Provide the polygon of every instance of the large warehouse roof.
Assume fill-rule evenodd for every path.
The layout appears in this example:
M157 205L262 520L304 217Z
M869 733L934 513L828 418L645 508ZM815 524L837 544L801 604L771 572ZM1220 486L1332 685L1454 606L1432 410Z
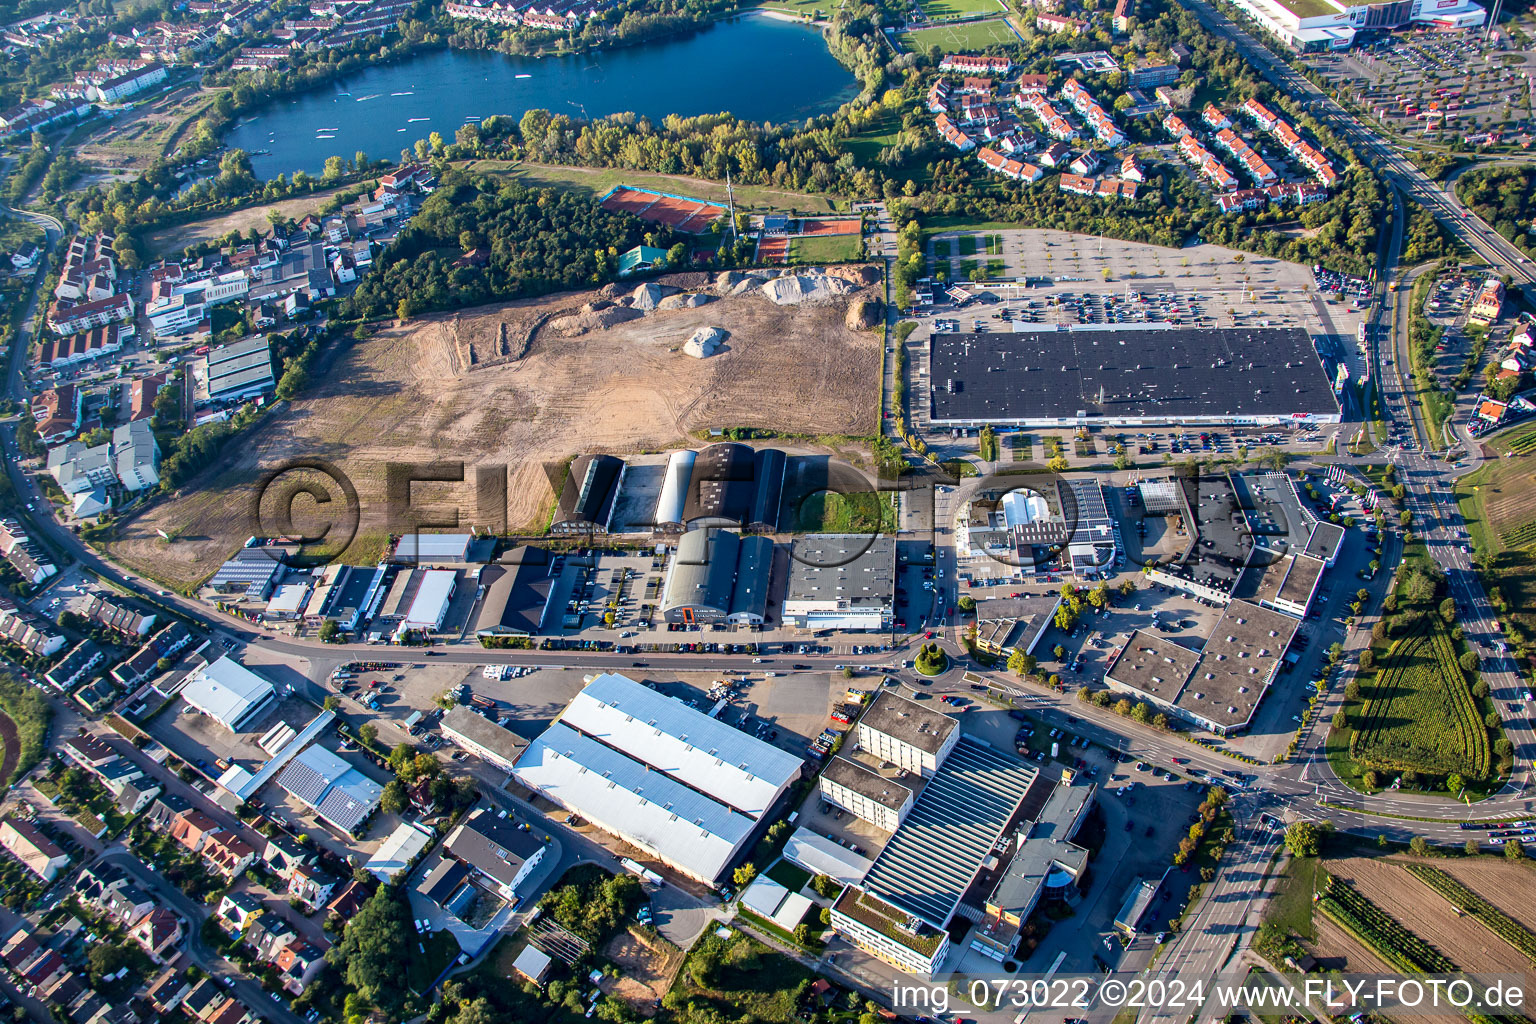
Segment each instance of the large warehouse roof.
M699 878L716 879L752 831L753 820L557 721L525 751L514 771L520 781L610 831L635 840Z
M429 570L424 573L415 597L405 618L403 625L408 628L435 630L440 628L452 598L458 574L453 570Z
M686 785L756 819L768 811L782 789L799 774L804 762L795 756L616 673L598 676L579 693L563 714L560 721L613 748L657 768Z
M195 672L180 694L188 704L232 731L237 730L250 715L274 695L274 685L226 655L210 663Z
M1337 419L1340 409L1309 333L1300 328L1166 329L1100 329L1037 329L1007 333L935 334L930 341L931 417L935 423L1027 423L1070 419L1082 413L1092 417L1185 420L1273 419L1298 414Z
M864 879L863 889L940 929L947 925L959 902L1016 814L1037 770L963 735L925 788Z
M487 587L475 626L476 634L537 634L542 629L556 580L551 574L547 552L536 548L522 548L522 561L517 563L488 566L482 571L480 582Z
M823 534L798 537L793 541L785 599L789 603L805 603L832 608L888 608L894 603L896 558L895 538L888 536L875 537L864 534Z

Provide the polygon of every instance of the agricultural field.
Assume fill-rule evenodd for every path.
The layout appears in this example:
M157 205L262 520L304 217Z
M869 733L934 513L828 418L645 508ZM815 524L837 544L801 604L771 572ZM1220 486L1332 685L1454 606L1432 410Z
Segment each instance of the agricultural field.
M1451 858L1435 865L1526 929L1536 932L1536 864L1529 862L1511 863L1500 857Z
M1410 770L1442 775L1454 772L1473 779L1486 778L1492 770L1491 743L1481 713L1460 665L1453 640L1437 616L1425 616L1415 631L1395 640L1374 678L1362 685L1364 704L1350 746L1351 757L1362 763L1391 771Z
M1507 446L1512 456L1487 461L1481 469L1459 479L1455 485L1458 504L1487 582L1498 588L1509 607L1509 617L1517 623L1525 636L1536 634L1536 429L1514 432L1497 444Z
M898 43L905 50L925 53L935 46L946 53L976 50L999 44L1016 44L1020 39L1002 18L937 26L903 32L898 35Z
M1530 959L1439 895L1408 869L1419 865L1405 859L1352 857L1325 862L1333 882L1319 906L1348 926L1351 914L1359 935L1400 970L1437 972L1475 969L1479 971L1522 973L1530 968Z
M849 330L844 321L848 303L873 295L873 285L821 304L778 306L753 293L722 297L696 308L658 310L634 320L591 306L625 289L566 293L418 318L390 326L340 351L307 396L272 412L177 499L164 502L121 527L110 543L111 555L167 584L185 588L199 581L253 533L251 503L262 473L319 452L351 480L358 497L357 539L341 559L351 562L373 554L389 527L384 468L392 463L439 459L445 451L471 465L508 467L506 531L537 534L545 530L565 461L582 452L631 453L691 444L711 428L754 427L810 436L868 437L877 430L882 335ZM682 352L684 341L701 326L730 325L723 350L706 360ZM701 273L664 276L660 283L700 286L711 278ZM798 451L826 454L827 444L808 440ZM866 280L855 268L836 268L851 279ZM868 458L868 449L849 442L851 454ZM299 508L295 518L320 513Z

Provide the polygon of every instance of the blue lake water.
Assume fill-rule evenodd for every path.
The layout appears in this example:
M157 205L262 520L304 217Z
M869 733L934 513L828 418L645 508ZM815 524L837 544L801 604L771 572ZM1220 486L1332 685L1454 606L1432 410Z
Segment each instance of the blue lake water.
M672 113L687 116L726 111L747 119L783 123L831 112L858 92L858 81L832 57L817 30L755 14L725 20L685 37L567 57L515 57L492 52L442 50L366 70L299 97L274 103L228 132L225 142L252 154L253 169L260 179L301 170L317 174L331 154L350 159L359 149L372 158L396 159L400 150L436 130L449 140L460 125L498 114L519 118L534 107L588 119L626 111L658 118Z

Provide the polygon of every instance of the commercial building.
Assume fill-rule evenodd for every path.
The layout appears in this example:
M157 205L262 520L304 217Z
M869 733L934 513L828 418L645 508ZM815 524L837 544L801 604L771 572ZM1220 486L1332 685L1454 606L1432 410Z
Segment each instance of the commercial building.
M158 468L161 453L148 419L139 419L113 428L112 449L116 477L127 491L136 492L159 484Z
M1113 657L1103 677L1106 685L1221 736L1237 732L1250 724L1258 706L1282 666L1284 656L1300 622L1297 618L1245 600L1230 601L1199 653L1137 630Z
M1077 780L1072 770L1065 770L1057 782L1038 776L1026 798L1026 812L1035 819L1017 832L1010 844L1008 863L984 902L986 916L972 935L971 947L1000 962L1016 954L1024 924L1039 905L1065 905L1077 889L1086 870L1090 853L1073 841L1090 811L1097 786L1090 782ZM1037 803L1044 796L1043 806Z
M400 631L416 630L428 633L435 633L441 630L455 591L458 574L453 570L428 570L423 573L414 598L400 626Z
M930 418L935 426L978 427L985 424L1030 427L1073 427L1092 423L1108 425L1336 423L1341 418L1339 405L1309 333L1299 328L1202 328L1093 325L1081 328L1046 328L1008 333L936 333L930 344Z
M402 821L364 865L365 869L376 876L384 884L391 884L401 872L406 871L434 840L434 834L428 829L412 822Z
M797 537L792 544L783 610L783 623L800 628L879 631L892 628L895 602L896 538L861 534L814 534Z
M1061 602L1060 593L1047 593L1020 598L994 599L978 602L976 610L976 644L978 649L995 657L1007 658L1017 651L1031 655L1050 625Z
M514 733L468 707L456 704L441 718L441 731L444 737L457 746L506 771L512 771L519 756L528 744Z
M254 722L275 700L276 692L272 684L227 655L195 670L181 691L181 695L188 705L233 732L238 732L245 726Z
M497 813L482 807L471 812L445 839L443 849L444 855L468 867L486 887L508 902L516 905L520 900L519 890L543 860L547 846L530 831L520 826L503 811Z
M802 760L622 676L607 674L596 677L519 758L514 773L521 783L691 877L713 884L751 840L758 823L801 772Z
M683 534L669 566L659 607L666 623L705 624L721 622L761 626L767 615L767 598L773 560L773 542L765 536L744 536L728 530L696 528Z
M299 752L276 777L276 784L317 814L319 818L346 834L353 835L378 806L384 788L332 751L315 744Z
M955 720L924 705L901 697L891 690L882 690L857 721L856 732L859 749L883 761L890 761L898 767L925 777L933 775L960 738L960 731Z
M463 563L469 560L469 550L474 538L470 533L432 533L410 532L401 536L395 546L391 560L401 564Z
M1411 26L1420 28L1453 29L1477 28L1485 22L1486 12L1482 7L1467 0L1387 0L1377 3L1349 4L1334 0L1234 0L1237 7L1270 33L1301 53L1346 49L1353 43L1357 30L1388 30Z
M964 896L1005 837L1019 822L1024 799L1037 775L1035 769L976 740L962 737L951 749L859 886L849 886L832 909L832 926L861 949L905 971L929 978L935 973L948 950L948 926Z
M203 368L208 400L216 402L231 402L257 396L275 388L275 378L268 338L261 336L213 348L205 357Z
M894 832L913 804L913 790L893 779L888 779L870 767L845 757L836 756L827 763L818 780L819 790L823 800L887 831Z
M785 453L775 448L754 449L747 445L733 442L720 442L700 450L688 469L681 525L689 527L733 527L773 531L778 528L779 507L783 491L786 462ZM663 522L662 513L671 514L658 506L657 523ZM678 463L678 473L682 472L684 464Z
M873 861L822 835L802 827L793 832L783 848L784 859L817 875L824 875L844 884L855 884L863 879L872 865Z

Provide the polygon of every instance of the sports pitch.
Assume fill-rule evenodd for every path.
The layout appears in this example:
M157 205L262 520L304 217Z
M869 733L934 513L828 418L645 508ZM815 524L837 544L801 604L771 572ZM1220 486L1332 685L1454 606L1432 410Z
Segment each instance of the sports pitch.
M988 20L936 26L900 33L898 40L903 49L925 53L934 46L947 53L975 50L998 44L1016 44L1019 40L1002 18Z

